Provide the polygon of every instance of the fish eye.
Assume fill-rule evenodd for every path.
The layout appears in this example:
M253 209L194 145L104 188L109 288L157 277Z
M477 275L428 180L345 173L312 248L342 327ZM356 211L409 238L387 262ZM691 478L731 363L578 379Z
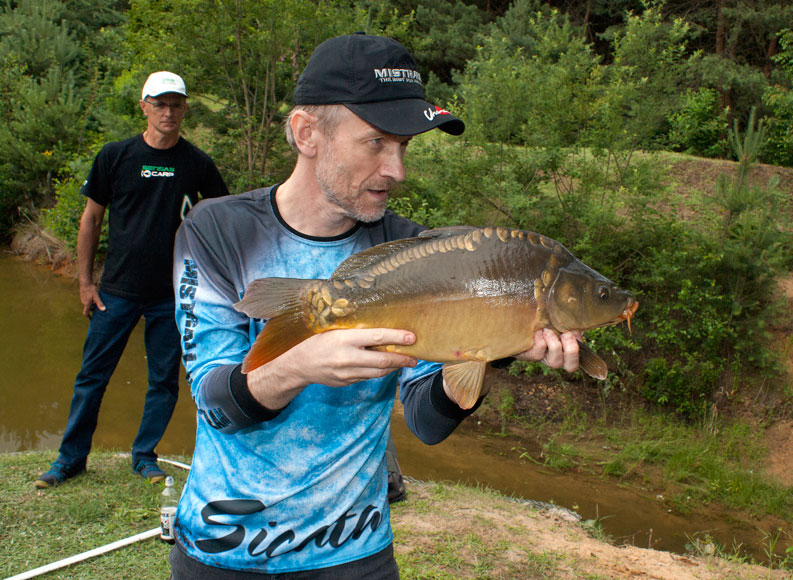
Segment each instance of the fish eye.
M608 287L604 285L601 285L598 289L598 293L601 300L608 300L610 297L610 291Z

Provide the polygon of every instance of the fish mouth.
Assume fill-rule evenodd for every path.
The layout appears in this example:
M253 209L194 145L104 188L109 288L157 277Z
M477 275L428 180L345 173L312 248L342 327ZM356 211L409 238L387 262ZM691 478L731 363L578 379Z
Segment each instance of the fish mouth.
M617 317L617 322L626 321L628 326L629 334L632 334L631 327L631 318L635 313L639 305L638 301L634 300L622 313L621 315Z

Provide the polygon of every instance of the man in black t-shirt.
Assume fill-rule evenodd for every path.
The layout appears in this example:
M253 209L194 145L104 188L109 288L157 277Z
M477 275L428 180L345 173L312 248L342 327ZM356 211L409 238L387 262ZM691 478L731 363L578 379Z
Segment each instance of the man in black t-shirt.
M139 104L147 120L147 129L141 134L123 141L108 143L101 149L81 190L87 199L78 234L78 255L80 294L84 315L91 319L83 353L82 369L76 378L69 416L56 462L34 482L37 488L52 487L84 471L104 392L127 343L130 334L142 315L145 320L145 341L148 364L149 384L139 430L132 447L132 469L147 481L160 482L165 475L158 465L155 450L172 415L178 395L178 377L181 353L179 333L175 324L172 278L174 235L184 216L199 199L228 195L227 187L210 157L180 136L180 128L187 106L187 95L183 80L173 73L162 71L150 74L144 86ZM94 261L106 208L110 208L108 250L99 290L95 285L93 277Z

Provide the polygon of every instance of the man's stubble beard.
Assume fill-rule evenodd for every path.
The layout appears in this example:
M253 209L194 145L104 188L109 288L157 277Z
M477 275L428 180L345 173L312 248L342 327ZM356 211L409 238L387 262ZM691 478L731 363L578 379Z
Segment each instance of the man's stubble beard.
M388 178L386 183L374 184L378 187L369 188L367 183L362 184L360 188L354 193L341 193L345 189L349 190L350 186L341 179L345 174L343 167L337 163L334 155L328 152L315 169L315 177L327 201L333 205L342 209L347 217L365 223L374 222L382 218L386 209L386 203L368 207L362 202L366 189L385 190L390 191L394 185L394 180Z

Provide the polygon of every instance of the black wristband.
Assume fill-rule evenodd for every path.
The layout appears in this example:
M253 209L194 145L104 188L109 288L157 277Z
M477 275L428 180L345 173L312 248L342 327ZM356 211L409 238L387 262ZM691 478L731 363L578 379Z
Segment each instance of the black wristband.
M243 413L255 421L259 422L273 419L279 415L282 409L276 410L269 409L260 404L252 395L248 387L246 376L241 373L241 364L233 369L229 378L229 390L235 402Z

